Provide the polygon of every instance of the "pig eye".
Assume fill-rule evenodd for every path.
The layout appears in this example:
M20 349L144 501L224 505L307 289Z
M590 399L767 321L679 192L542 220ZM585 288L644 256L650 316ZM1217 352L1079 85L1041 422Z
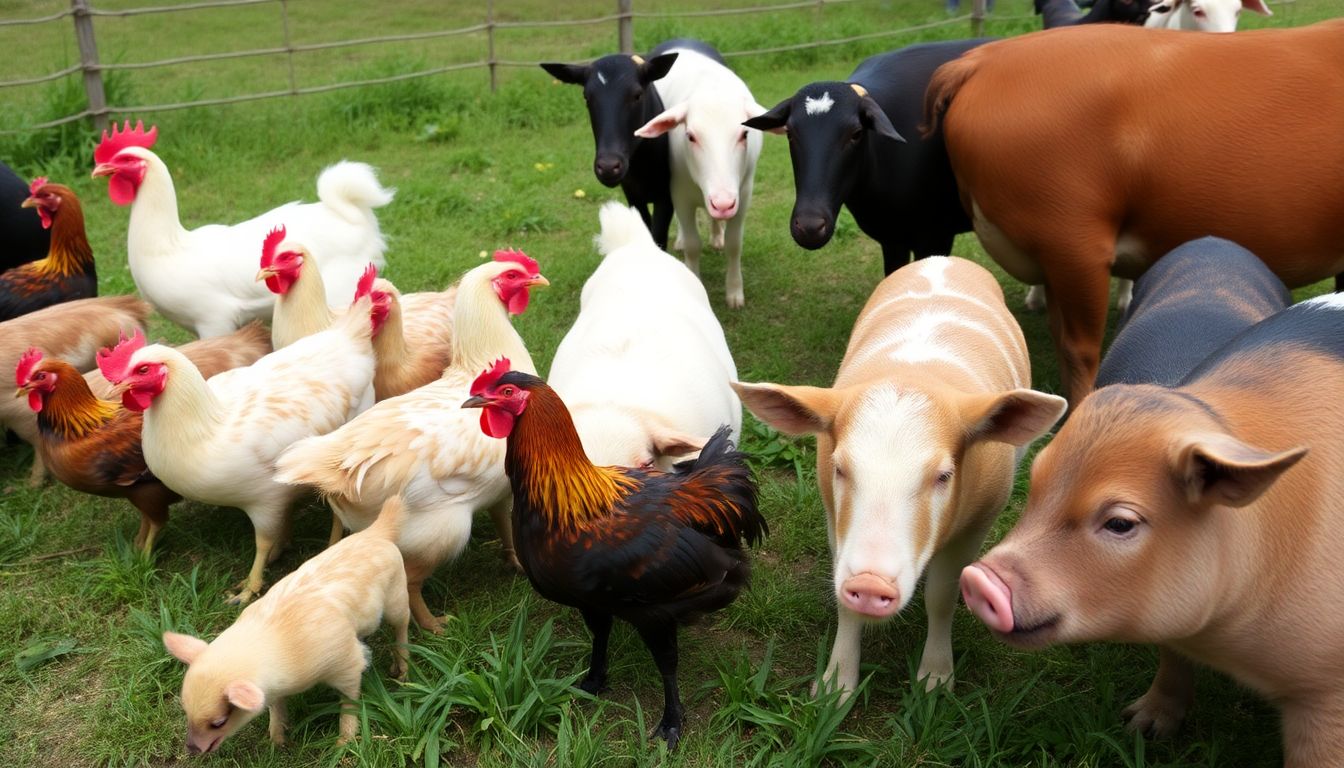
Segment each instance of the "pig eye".
M220 729L227 723L228 717L227 715L211 721L209 724L211 728L216 729Z
M1116 508L1109 513L1102 525L1102 529L1114 537L1125 539L1132 537L1143 521L1137 514L1127 509Z
M939 473L936 478L936 484L941 487L949 484L953 475L953 470L946 470Z
M846 471L838 464L834 466L834 472L836 480L842 480L846 479L847 475Z

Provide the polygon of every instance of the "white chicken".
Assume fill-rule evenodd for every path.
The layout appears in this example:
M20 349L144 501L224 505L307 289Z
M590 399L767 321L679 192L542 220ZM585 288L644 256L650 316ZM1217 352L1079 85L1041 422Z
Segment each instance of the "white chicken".
M189 231L180 224L175 187L166 165L151 149L157 138L157 127L145 132L141 122L132 130L128 123L119 131L105 132L94 154L94 177L109 176L109 195L114 204L131 205L127 247L130 268L139 292L164 316L204 337L227 334L252 319L269 318L275 296L254 280L256 246L271 228L283 221L292 233L320 255L329 304L340 305L353 293L357 280L368 262L383 267L385 245L373 209L391 202L394 192L381 187L372 168L364 163L341 161L325 169L317 178L318 203L289 203L235 225L208 225Z
M162 483L185 498L212 505L242 508L255 528L256 554L250 573L229 602L245 604L261 592L265 565L275 557L288 534L288 512L302 490L275 480L275 462L280 453L298 440L336 429L371 405L374 362L371 336L375 332L369 279L362 284L351 310L332 327L265 356L251 366L230 370L206 380L182 353L165 345L146 345L141 333L99 353L98 366L126 408L143 412L142 449L147 466Z
M278 460L278 480L314 486L329 502L347 528L360 531L372 524L385 500L399 493L405 498L407 514L398 542L405 560L412 615L421 627L433 632L441 630L441 621L431 614L420 591L424 582L438 566L460 555L468 542L474 512L489 509L504 547L504 556L517 568L512 546L511 491L503 466L504 444L481 433L478 414L455 407L469 395L471 382L500 356L511 358L517 370L536 371L523 341L509 321L509 315L521 313L527 306L530 288L549 284L534 261L519 252L496 252L495 261L474 268L459 281L455 306L452 362L438 380L406 394L383 401L335 432L295 443Z
M378 277L373 284L374 312L381 317L381 328L374 341L376 364L374 391L378 401L408 392L436 380L452 359L453 311L457 286L441 292L420 292L402 295L390 281ZM277 227L265 239L256 279L277 295L272 322L272 341L277 350L304 336L326 329L342 311L328 307L321 272L313 268L315 261L305 246L286 235L285 227Z

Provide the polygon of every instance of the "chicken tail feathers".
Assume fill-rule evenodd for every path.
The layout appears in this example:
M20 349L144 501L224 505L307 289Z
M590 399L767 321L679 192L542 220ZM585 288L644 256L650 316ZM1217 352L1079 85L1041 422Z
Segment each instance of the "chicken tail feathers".
M616 201L611 201L603 205L599 212L601 232L595 239L598 250L604 256L628 245L647 245L656 247L653 238L637 210Z
M672 506L687 524L714 538L724 546L736 547L744 540L753 547L768 534L768 524L757 508L757 488L745 454L736 450L731 438L731 427L725 425L720 427L704 446L697 458L678 463L673 471L684 478L676 492L677 502Z
M305 485L313 487L324 497L337 496L349 498L358 496L357 484L351 474L344 470L342 458L323 436L304 438L294 443L279 456L276 462L277 472L274 478L279 482L295 485Z
M372 214L372 209L384 206L392 201L396 190L386 188L381 185L372 166L366 163L342 160L322 171L317 180L317 195L323 203L354 223L361 223Z

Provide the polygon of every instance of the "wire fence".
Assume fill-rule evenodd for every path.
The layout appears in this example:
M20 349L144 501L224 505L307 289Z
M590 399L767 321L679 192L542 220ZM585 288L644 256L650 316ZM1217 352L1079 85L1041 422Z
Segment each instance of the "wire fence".
M811 9L854 3L861 0L805 0L764 5L671 13L635 11L632 0L615 0L615 13L595 17L538 21L496 21L494 0L485 0L485 17L480 23L446 29L300 44L292 42L289 15L291 0L205 0L190 3L111 10L93 7L88 0L70 0L70 9L40 17L0 20L0 28L72 21L81 62L47 74L0 81L0 90L43 84L81 73L87 98L86 109L34 124L0 131L0 135L28 133L91 118L97 130L105 129L109 116L238 103L390 83L472 69L488 69L491 91L498 88L498 70L502 67L533 67L541 62L497 58L495 51L496 32L503 30L538 29L562 27L615 25L620 52L633 53L633 25L638 19L659 20L734 16ZM102 63L99 59L94 19L135 17L143 15L262 5L278 5L283 44L277 46L198 54L129 63ZM287 88L155 104L108 104L102 73L151 69L264 56L286 56ZM486 38L482 58L377 77L345 80L321 85L299 86L295 73L295 56L316 51L345 50L367 45L453 38L484 33ZM986 0L972 0L970 12L923 24L883 30L841 38L723 52L724 58L747 57L842 45L961 24L973 35L981 34L986 13ZM998 15L998 21L1031 17Z

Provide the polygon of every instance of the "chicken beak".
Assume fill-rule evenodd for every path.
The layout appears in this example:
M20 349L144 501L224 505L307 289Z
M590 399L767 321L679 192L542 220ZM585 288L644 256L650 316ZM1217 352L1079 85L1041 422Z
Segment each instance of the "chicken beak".
M474 396L462 403L461 408L480 408L490 404L490 400L483 396Z
M105 176L110 176L116 173L116 167L109 163L101 163L96 165L91 175L91 178L97 178Z
M543 275L539 274L534 276L528 280L528 286L549 286L550 284L548 280Z
M37 198L31 196L23 200L20 207L25 209L30 208L35 208L39 206L39 202Z
M28 391L26 387L19 387L16 392L14 396L15 399L23 397L27 395Z
M255 281L259 282L275 275L276 274L274 270L267 268L262 268L256 273Z

